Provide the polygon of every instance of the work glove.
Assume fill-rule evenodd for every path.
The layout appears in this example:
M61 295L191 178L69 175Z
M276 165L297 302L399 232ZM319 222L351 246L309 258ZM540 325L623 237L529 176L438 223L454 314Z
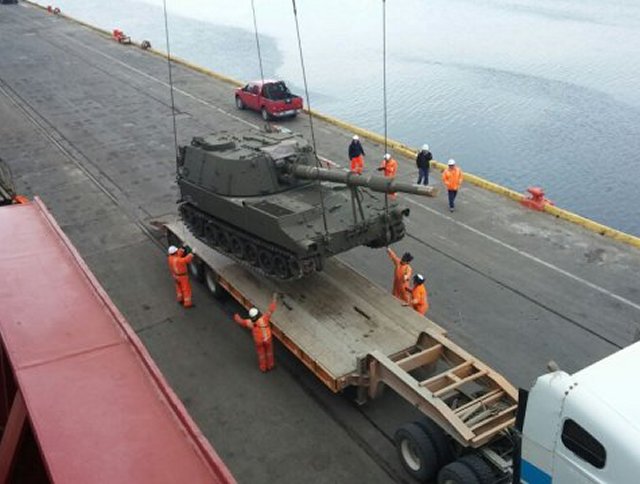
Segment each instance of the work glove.
M185 255L187 255L192 252L192 248L190 246L186 245L184 245L183 248Z

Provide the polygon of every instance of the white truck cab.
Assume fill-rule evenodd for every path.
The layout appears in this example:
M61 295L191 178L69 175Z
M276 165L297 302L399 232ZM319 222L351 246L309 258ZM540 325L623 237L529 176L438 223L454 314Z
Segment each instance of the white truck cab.
M568 484L593 483L629 483L640 482L640 386L637 375L640 368L640 343L636 343L572 375L558 371L539 377L529 393L523 426L520 469L520 482L531 484L547 483Z

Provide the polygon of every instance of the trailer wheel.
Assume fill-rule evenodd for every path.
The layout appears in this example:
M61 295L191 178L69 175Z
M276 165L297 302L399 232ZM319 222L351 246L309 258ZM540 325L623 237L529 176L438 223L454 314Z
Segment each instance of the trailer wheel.
M438 457L438 464L440 468L455 460L449 439L446 435L442 428L429 418L425 416L424 418L415 423L420 426L433 444Z
M480 484L492 484L495 480L495 475L493 470L489 463L486 462L483 458L476 454L469 454L458 459L459 462L463 462L467 467L471 469L477 478Z
M207 288L212 296L217 299L222 300L226 298L228 294L226 290L222 287L218 281L218 278L214 271L207 266L205 269L205 281Z
M203 263L198 257L194 256L194 257L191 263L189 263L189 271L192 277L199 282L203 282L205 277Z
M482 458L474 454L469 454L456 461L449 464L442 468L438 475L438 484L490 484L494 482L495 477L491 468Z
M428 481L433 479L436 475L439 469L437 455L433 444L421 427L415 423L408 423L399 428L396 432L394 438L397 451L402 464L409 474L416 479L420 481Z

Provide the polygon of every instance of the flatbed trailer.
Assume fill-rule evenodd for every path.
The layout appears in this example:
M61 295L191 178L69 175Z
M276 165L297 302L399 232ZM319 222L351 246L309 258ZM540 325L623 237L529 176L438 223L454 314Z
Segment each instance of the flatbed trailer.
M450 340L442 327L402 304L387 291L372 283L350 266L335 258L329 259L322 271L298 281L280 281L265 278L222 255L193 236L180 220L166 223L167 242L172 245L190 245L196 254L190 269L192 276L203 283L216 298L230 295L244 307L266 308L275 292L281 295L279 305L271 320L273 335L333 392L340 392L349 387L357 388L357 400L360 405L379 396L384 387L390 388L424 414L425 420L406 425L396 432L396 444L405 468L417 479L432 479L437 470L457 455L480 452L503 476L511 472L513 446L510 437L518 408L518 390L499 374ZM429 462L422 433L437 447L437 462ZM431 470L425 475L425 466Z

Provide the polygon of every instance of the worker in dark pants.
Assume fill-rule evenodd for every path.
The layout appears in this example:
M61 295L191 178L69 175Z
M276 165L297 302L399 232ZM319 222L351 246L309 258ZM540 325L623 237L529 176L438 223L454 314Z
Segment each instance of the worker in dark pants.
M448 162L448 167L442 172L442 180L448 192L448 200L450 213L455 210L455 200L463 181L463 174L460 168L456 166L455 160L451 159Z
M433 158L431 153L429 150L429 144L424 144L421 149L418 153L416 160L416 165L418 169L419 174L417 184L421 184L428 185L429 181L429 176L430 162Z
M238 314L234 314L234 321L244 327L251 329L258 357L259 367L262 372L267 372L274 368L275 364L274 359L272 335L270 320L271 316L276 308L277 294L274 293L272 300L266 312L262 315L256 307L251 308L248 313L249 317L248 319L241 318Z

